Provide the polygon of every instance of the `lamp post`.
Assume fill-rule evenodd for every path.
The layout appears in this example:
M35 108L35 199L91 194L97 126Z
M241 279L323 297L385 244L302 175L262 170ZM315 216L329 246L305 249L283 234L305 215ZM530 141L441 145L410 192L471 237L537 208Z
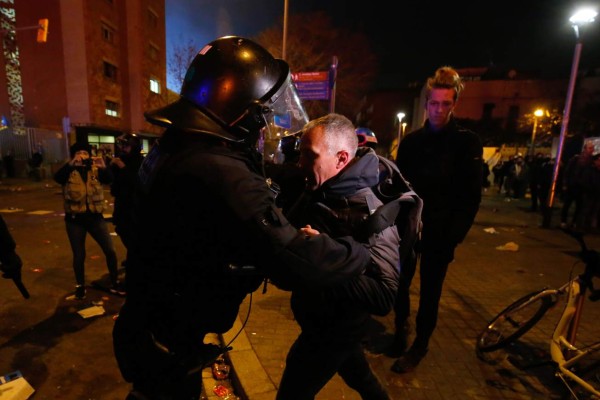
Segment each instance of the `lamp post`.
M536 132L538 123L538 118L542 117L544 114L544 110L539 108L534 111L533 116L534 114L534 121L531 140L530 151L530 155L533 156L534 154L534 149L536 136Z
M559 172L564 142L567 131L572 101L577 75L578 66L581 54L582 42L579 32L579 26L588 23L593 22L597 14L595 10L588 8L578 10L569 20L575 32L576 42L566 100L563 115L556 157L553 172L552 182L549 190L546 207L543 218L542 227L546 228L550 227L554 199L557 180Z
M284 8L283 25L283 29L282 50L282 59L285 60L286 58L287 36L288 24L288 11L289 7L288 4L288 0L284 0Z

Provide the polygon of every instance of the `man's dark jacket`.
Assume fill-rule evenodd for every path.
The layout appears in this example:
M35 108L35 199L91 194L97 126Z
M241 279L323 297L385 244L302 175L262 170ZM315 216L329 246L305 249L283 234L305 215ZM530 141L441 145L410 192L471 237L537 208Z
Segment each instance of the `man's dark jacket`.
M477 213L481 199L482 167L482 145L477 135L473 132L457 125L453 118L442 130L433 131L427 121L423 127L409 134L402 139L398 151L397 164L404 177L412 184L414 189L423 200L423 246L446 247L453 247L462 242L469 230Z
M372 245L360 230L365 228L364 222L375 209L383 204L370 189L379 182L379 158L372 149L364 147L359 149L355 158L336 176L326 182L314 192L307 191L288 214L291 222L298 227L308 224L319 231L335 237L351 234L358 240L364 240L366 246L370 248L372 260L365 274L332 287L325 288L315 287L301 288L292 292L291 304L294 315L305 335L312 335L319 340L354 340L363 336L372 311L378 309L377 314L384 315L392 309L398 289L399 269L399 258L398 249L400 240L395 225L389 227L372 237Z

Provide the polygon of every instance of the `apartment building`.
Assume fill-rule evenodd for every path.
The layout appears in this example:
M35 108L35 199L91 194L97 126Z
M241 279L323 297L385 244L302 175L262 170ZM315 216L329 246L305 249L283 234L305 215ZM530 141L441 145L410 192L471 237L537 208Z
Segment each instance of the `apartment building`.
M146 148L162 130L144 121L143 112L166 104L166 63L165 0L0 0L1 23L3 35L3 56L0 77L0 113L3 123L0 132L0 150L3 156L10 151L17 161L25 162L37 146L43 147L45 163L62 163L68 156L68 146L76 141L86 141L108 151L114 150L115 138L124 133L132 133L142 137ZM37 40L37 27L41 18L49 19L47 38L44 43Z

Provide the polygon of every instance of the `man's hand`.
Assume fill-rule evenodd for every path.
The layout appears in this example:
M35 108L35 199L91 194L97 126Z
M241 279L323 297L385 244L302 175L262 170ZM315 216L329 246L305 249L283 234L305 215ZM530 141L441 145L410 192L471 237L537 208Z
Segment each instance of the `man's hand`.
M315 236L320 234L321 233L317 230L314 229L309 225L304 226L306 227L300 228L300 231L304 233L307 237L310 237Z
M125 167L125 163L118 157L116 157L111 160L111 165L115 165L119 168L121 169Z
M103 157L92 157L92 161L93 165L100 169L102 169L106 168L106 165L104 160Z

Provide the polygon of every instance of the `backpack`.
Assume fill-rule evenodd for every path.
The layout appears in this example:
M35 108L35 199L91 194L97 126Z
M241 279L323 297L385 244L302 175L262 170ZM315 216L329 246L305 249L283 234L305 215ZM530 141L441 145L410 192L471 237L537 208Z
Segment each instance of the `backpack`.
M371 188L373 192L383 205L375 210L373 214L368 217L365 228L369 236L376 234L395 224L401 239L399 251L401 266L415 261L422 228L421 216L423 207L423 201L414 190L409 182L403 177L395 163L383 157L378 155L379 161L380 178L379 183Z

